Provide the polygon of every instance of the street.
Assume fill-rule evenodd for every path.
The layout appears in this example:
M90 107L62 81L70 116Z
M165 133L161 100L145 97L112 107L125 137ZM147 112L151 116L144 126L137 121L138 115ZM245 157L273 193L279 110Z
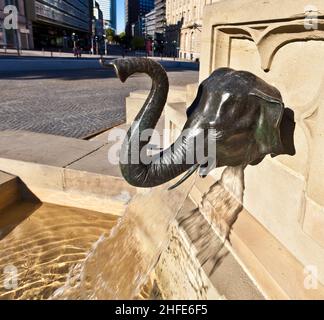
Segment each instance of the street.
M84 138L122 123L125 119L125 99L131 91L149 89L151 84L150 79L145 75L135 75L124 84L119 81L112 70L102 68L97 59L45 58L29 57L24 58L8 57L0 57L0 83L1 93L0 108L0 130L23 130L79 138ZM184 65L177 63L168 62L166 69L169 75L170 85L184 85L198 81L198 71L192 70L190 64Z

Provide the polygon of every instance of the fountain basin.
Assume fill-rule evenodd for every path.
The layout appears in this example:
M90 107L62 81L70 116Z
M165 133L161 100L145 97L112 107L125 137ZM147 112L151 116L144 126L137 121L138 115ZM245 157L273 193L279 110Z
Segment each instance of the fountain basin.
M65 284L74 266L83 263L93 251L93 247L103 235L109 237L109 233L124 214L135 195L141 196L143 192L127 185L120 176L117 167L107 166L105 159L108 146L103 135L91 141L86 141L25 132L5 132L0 138L3 147L0 152L0 170L10 173L13 187L9 188L8 195L1 212L2 230L6 230L2 235L0 242L1 259L0 265L3 270L8 266L17 268L18 286L9 290L3 286L0 293L2 299L46 299L51 297L59 288ZM146 276L145 284L134 298L191 299L216 299L223 298L225 292L220 295L207 270L202 267L202 260L197 257L199 250L192 242L196 234L180 225L181 219L190 213L195 204L191 195L185 202L178 217L168 229L170 240L153 269ZM249 279L245 276L249 294L249 298L262 298ZM52 157L52 150L63 156L59 160ZM237 266L240 274L245 274L234 260L228 264ZM5 148L9 138L14 148ZM8 273L2 272L1 277L3 284ZM46 151L38 146L46 141ZM27 140L30 147L24 148ZM163 204L159 209L163 215ZM3 200L6 193L2 192Z

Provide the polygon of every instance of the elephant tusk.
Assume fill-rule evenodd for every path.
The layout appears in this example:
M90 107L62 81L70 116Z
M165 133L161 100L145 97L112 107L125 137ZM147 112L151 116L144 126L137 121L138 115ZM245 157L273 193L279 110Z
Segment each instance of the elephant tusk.
M198 164L195 165L189 169L185 175L174 185L167 189L169 190L169 191L174 189L181 185L184 182L198 169L200 165Z

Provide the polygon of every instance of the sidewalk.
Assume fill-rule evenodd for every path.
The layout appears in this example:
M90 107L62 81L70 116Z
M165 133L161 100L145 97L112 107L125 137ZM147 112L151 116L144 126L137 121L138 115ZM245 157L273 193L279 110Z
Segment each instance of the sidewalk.
M0 49L0 72L35 71L64 70L98 69L102 68L98 59L103 58L109 61L118 58L122 58L122 56L114 55L95 55L85 54L80 58L76 58L72 53L58 52L53 52L53 53L46 51L22 50L20 56L17 55L17 51L13 49L7 50L6 54L4 53L4 49ZM165 69L179 69L195 71L199 71L199 63L191 61L171 58L149 57L160 63ZM130 57L135 57L133 56L125 56L125 58Z
M46 51L36 50L20 50L20 57L29 57L42 58L40 57L49 58L68 58L77 59L72 52L62 52L52 51L44 50ZM83 53L81 58L92 59L98 59L102 57L108 59L112 59L122 57L122 55L95 55ZM189 60L177 58L175 59L172 57L149 57L149 58L160 61L170 61L183 62L197 64L196 62ZM18 57L18 53L16 49L6 49L0 48L0 57ZM126 57L136 57L137 55L133 53L125 56ZM142 54L137 56L143 56Z
M69 58L76 59L76 58L72 52L65 52L49 51L27 50L20 50L20 57L28 57L43 58L41 57L48 58ZM0 57L19 57L16 49L6 49L0 48ZM81 59L84 58L98 59L102 56L99 55L83 54L82 55ZM104 55L105 58L114 58L117 56L110 55L112 56L108 55L109 56Z

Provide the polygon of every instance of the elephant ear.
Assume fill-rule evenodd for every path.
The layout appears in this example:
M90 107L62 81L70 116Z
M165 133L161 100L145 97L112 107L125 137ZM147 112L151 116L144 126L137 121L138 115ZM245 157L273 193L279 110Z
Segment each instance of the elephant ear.
M260 154L263 155L271 154L272 155L277 155L281 153L283 148L281 139L280 134L280 124L283 116L284 110L284 106L283 101L279 99L271 96L259 90L255 89L250 92L251 98L256 100L255 102L260 108L260 113L256 123L255 133L255 140Z

